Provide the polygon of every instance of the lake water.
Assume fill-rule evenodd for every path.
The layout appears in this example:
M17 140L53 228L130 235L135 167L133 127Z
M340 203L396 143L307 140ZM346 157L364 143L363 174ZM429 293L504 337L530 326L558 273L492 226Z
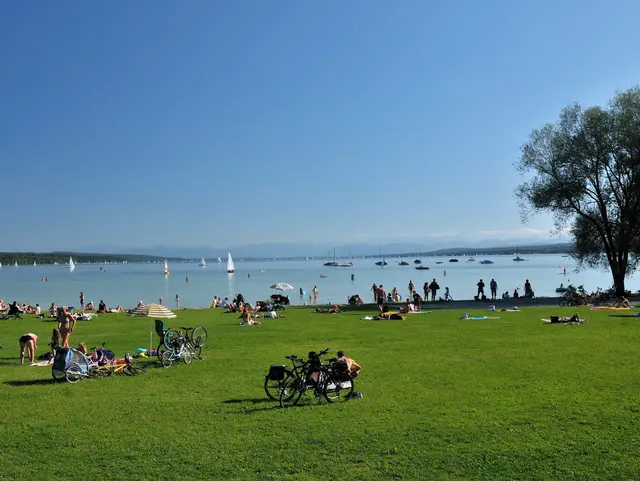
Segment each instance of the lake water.
M522 294L525 280L529 278L536 296L556 296L555 289L562 283L583 284L587 290L610 287L612 283L609 272L590 270L575 272L575 263L572 259L558 255L529 255L526 262L514 262L511 256L490 256L495 264L483 265L459 256L459 263L450 263L447 258L429 257L421 258L422 265L429 266L431 270L415 270L412 257L409 266L398 266L398 259L387 259L388 265L383 268L375 265L376 259L353 259L354 266L350 268L324 267L324 260L255 262L235 262L236 274L226 274L226 264L211 263L204 268L198 267L196 263L171 263L169 276L165 278L162 264L133 263L104 266L104 272L96 265L80 265L72 272L65 266L44 265L38 266L3 266L0 270L0 297L7 302L13 301L37 303L44 307L52 303L79 306L79 291L84 291L86 301L92 300L96 305L102 299L110 306L122 305L126 308L135 307L138 301L157 302L160 296L168 307L174 307L176 294L180 295L182 307L203 307L209 305L214 295L231 298L241 292L250 303L265 299L274 292L268 286L280 282L289 283L296 289L288 294L293 304L309 303L308 297L300 298L299 287L310 293L315 284L319 292L318 302L345 303L349 295L359 293L366 302L372 301L371 283L383 284L389 292L395 285L402 296L406 296L410 279L421 293L422 284L435 278L441 287L440 295L444 295L444 288L448 286L454 299L472 299L476 292L476 284L481 277L486 284L485 293L489 293L489 281L494 277L498 283L499 293L509 290L510 295L517 286ZM633 291L640 289L640 277L634 276L627 281L627 288ZM41 282L42 277L49 277L49 282ZM567 268L566 276L559 266ZM190 283L184 282L187 275Z

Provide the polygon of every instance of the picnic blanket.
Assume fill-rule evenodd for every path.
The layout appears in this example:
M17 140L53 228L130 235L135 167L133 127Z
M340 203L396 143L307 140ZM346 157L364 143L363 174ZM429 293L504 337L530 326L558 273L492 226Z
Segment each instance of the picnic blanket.
M600 306L595 306L597 307L592 307L589 309L594 310L629 310L632 308L628 307L620 307Z

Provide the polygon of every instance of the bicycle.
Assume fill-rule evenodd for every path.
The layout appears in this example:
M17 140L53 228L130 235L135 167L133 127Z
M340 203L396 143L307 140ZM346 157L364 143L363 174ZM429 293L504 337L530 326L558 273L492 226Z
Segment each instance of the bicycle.
M296 405L307 391L312 390L317 401L323 396L329 403L334 403L349 400L354 390L353 378L338 365L335 359L331 359L326 365L321 362L321 357L327 354L330 349L326 349L318 353L310 352L307 360L302 368L302 375L291 377L284 383L280 391L280 404L282 408Z
M164 367L170 367L174 362L178 362L181 360L186 364L190 364L193 358L192 347L187 338L181 335L178 337L174 338L169 344L166 350L161 354L161 362Z
M202 359L201 352L203 347L208 339L208 334L205 328L201 325L194 328L184 327L180 327L179 330L174 328L170 328L166 330L157 351L157 356L160 361L162 361L163 353L167 350L172 349L175 345L174 341L186 342L188 344L188 348L197 359Z
M305 360L295 355L285 356L285 358L291 361L293 369L287 369L285 365L271 365L269 371L265 377L264 384L264 390L268 398L277 402L280 398L280 391L287 381L292 377L301 376Z
M66 380L71 383L75 383L82 378L100 378L121 372L129 376L141 375L146 374L146 370L132 365L129 353L125 354L124 362L118 363L112 363L101 365L96 361L91 360L87 355L88 361L88 366L86 370L79 364L75 362L70 365L65 372Z

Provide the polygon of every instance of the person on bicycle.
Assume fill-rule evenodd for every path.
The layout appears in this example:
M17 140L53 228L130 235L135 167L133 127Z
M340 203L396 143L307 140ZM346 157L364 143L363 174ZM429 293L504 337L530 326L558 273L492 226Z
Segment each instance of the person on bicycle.
M342 350L337 352L338 361L342 361L347 365L347 369L352 378L354 378L360 373L361 367L356 361L346 356Z

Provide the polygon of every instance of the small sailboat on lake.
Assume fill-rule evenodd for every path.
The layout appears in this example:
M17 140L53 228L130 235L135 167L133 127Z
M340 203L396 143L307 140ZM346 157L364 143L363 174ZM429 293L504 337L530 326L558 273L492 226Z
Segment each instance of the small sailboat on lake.
M168 260L165 260L164 263L164 276L169 276Z
M201 267L206 267L206 263L204 257L202 257L200 263L198 265Z
M76 267L71 256L70 255L69 262L69 267L70 271L73 271L75 268Z
M227 273L229 273L231 274L235 272L235 267L230 253L228 253L227 269Z

